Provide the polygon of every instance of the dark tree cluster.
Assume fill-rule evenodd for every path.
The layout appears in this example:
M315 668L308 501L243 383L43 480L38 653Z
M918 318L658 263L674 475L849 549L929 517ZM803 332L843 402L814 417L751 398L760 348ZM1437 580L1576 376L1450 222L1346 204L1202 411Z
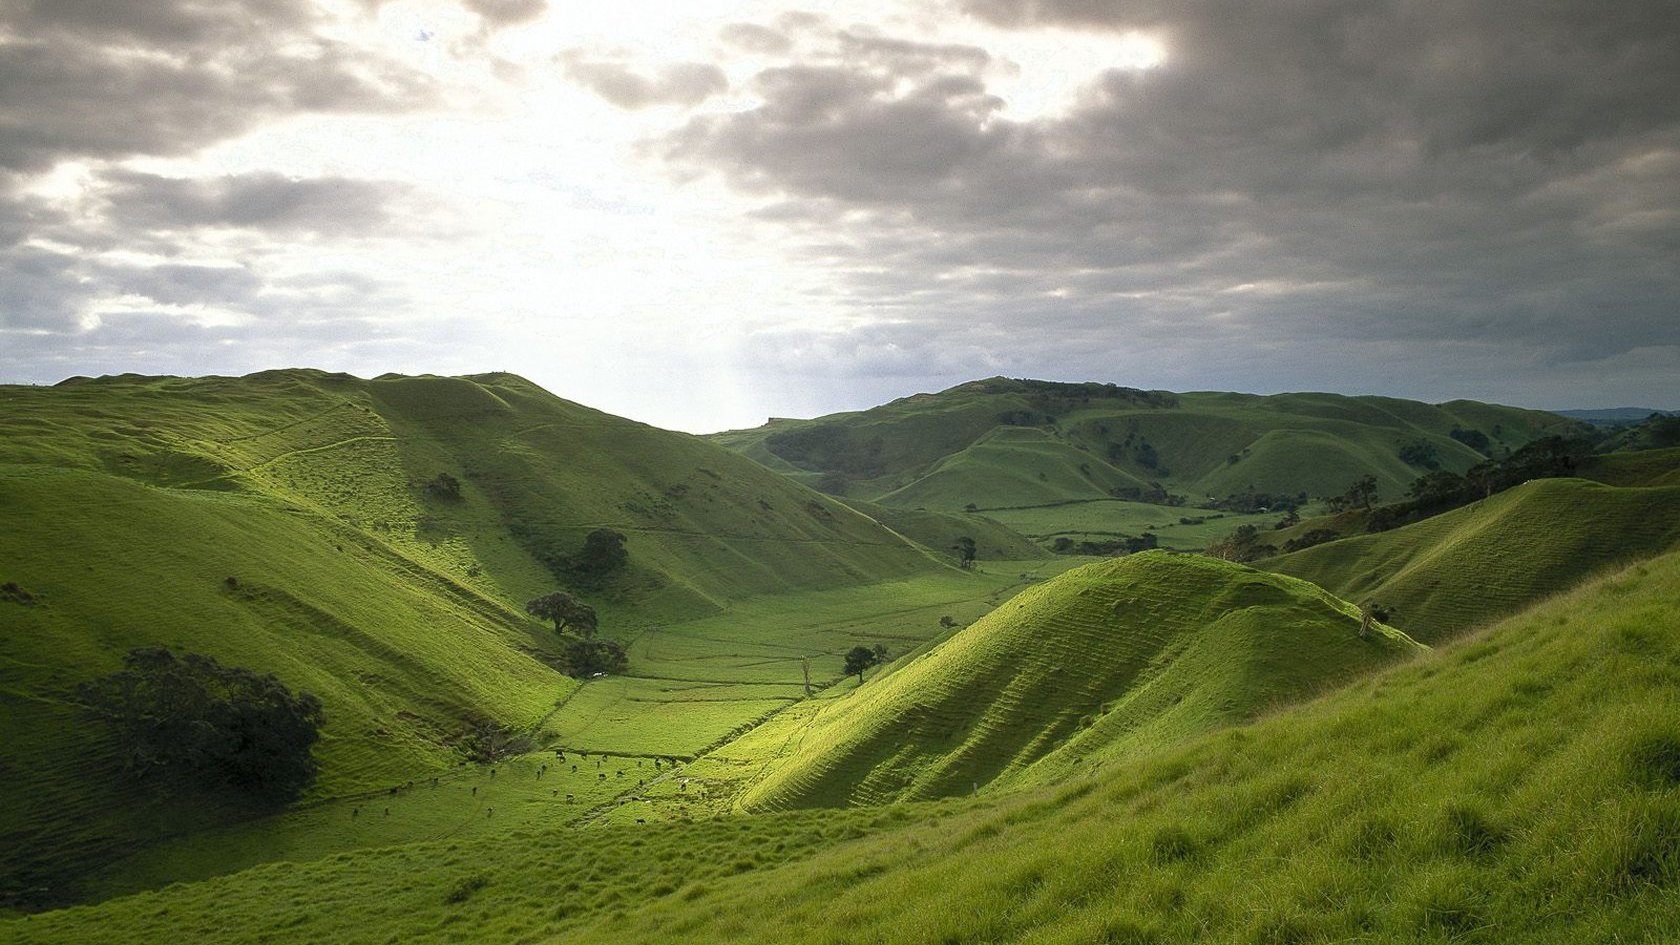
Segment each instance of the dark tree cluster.
M1274 545L1260 541L1258 528L1251 524L1246 524L1238 527L1232 534L1208 547L1207 552L1212 556L1238 562L1246 562L1272 556L1278 553L1278 548Z
M427 493L436 498L446 501L459 501L461 497L461 486L458 479L446 472L439 472L426 486Z
M1411 466L1432 470L1440 468L1440 462L1438 449L1434 444L1422 439L1418 439L1401 444L1398 450L1398 456L1401 461Z
M977 549L975 540L967 536L961 536L956 539L953 548L957 553L960 567L966 570L974 568L977 553Z
M1589 441L1554 436L1534 441L1506 457L1477 464L1462 475L1436 469L1412 482L1405 500L1373 509L1367 519L1366 530L1374 532L1387 530L1474 502L1533 479L1573 476L1578 462L1591 453Z
M1254 513L1272 511L1288 512L1297 510L1308 501L1307 494L1303 492L1292 495L1259 491L1251 486L1242 492L1230 494L1220 499L1211 499L1202 505L1206 508L1244 513Z
M83 685L78 692L82 703L112 726L123 747L127 770L135 777L181 777L210 788L230 787L252 795L277 800L289 800L315 779L318 768L311 751L325 718L320 701L307 691L295 695L274 676L222 665L209 656L188 653L178 658L165 648L136 648L124 657L122 670Z
M1169 494L1162 484L1152 480L1145 489L1135 486L1117 486L1108 490L1108 495L1115 498L1178 507L1186 504L1185 496Z
M1134 431L1128 433L1124 439L1117 443L1110 443L1107 448L1107 456L1110 462L1117 465L1128 460L1163 476L1168 474L1155 447L1142 435Z
M1285 553L1293 552L1335 540L1342 537L1337 531L1326 529L1312 529L1298 537L1285 541L1282 550Z
M1158 536L1151 532L1146 532L1140 536L1129 536L1098 540L1084 540L1076 541L1065 536L1059 537L1053 542L1052 548L1056 553L1090 556L1120 556L1158 548Z
M1479 430L1454 427L1448 434L1451 438L1485 455L1489 452L1492 444L1488 436Z

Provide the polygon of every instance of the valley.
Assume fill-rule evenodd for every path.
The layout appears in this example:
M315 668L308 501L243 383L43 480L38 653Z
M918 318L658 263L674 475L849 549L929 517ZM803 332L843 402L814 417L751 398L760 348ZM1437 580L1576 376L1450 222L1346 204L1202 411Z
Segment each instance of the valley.
M0 941L147 941L182 934L208 941L1003 941L1634 940L1680 924L1670 893L1680 878L1680 676L1680 451L1535 410L1317 394L1257 396L988 379L862 411L698 438L659 430L560 399L511 374L374 378L296 370L229 378L107 377L0 391L0 840ZM324 710L311 782L287 799L137 773L130 746L93 712L86 685L146 646L215 658L316 696ZM1561 466L1446 509L1389 514L1433 474L1471 481L1555 441ZM585 624L539 618L528 603L558 591L589 607ZM624 654L621 668L579 668L576 640L605 640ZM1523 908L1537 897L1569 906L1554 915Z

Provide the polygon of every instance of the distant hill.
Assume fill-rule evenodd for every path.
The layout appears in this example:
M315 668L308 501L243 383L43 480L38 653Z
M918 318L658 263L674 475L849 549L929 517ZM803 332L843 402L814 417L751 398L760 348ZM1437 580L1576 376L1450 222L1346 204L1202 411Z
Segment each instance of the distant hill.
M1561 416L1590 423L1599 426L1622 426L1637 423L1654 415L1671 416L1680 415L1680 411L1670 411L1640 407L1620 407L1614 408L1568 409L1550 411Z
M266 673L323 699L327 722L316 752L323 771L309 798L380 790L460 763L463 741L490 726L540 739L545 718L578 684L552 668L559 652L552 632L522 612L523 601L562 586L575 590L600 609L604 635L627 640L652 623L721 611L729 601L771 591L842 587L948 569L952 565L849 508L704 440L649 427L564 401L515 376L357 378L303 370L203 379L124 377L76 380L54 388L0 387L0 585L0 784L0 895L60 901L82 865L144 840L249 816L253 811L215 797L162 799L116 776L116 748L73 702L76 685L113 670L133 646L165 646ZM581 582L568 563L589 531L605 526L626 535L629 566L598 581Z
M1379 604L1391 611L1390 622L1431 645L1515 612L1603 570L1680 548L1680 480L1675 472L1680 450L1652 454L1628 453L1595 458L1594 470L1617 481L1666 483L1653 486L1617 486L1577 478L1537 479L1479 502L1389 531L1356 535L1262 561L1262 567L1309 580L1349 600Z
M1419 647L1396 631L1379 626L1371 639L1360 639L1358 610L1303 582L1200 556L1149 552L1082 567L1022 593L937 647L827 708L799 737L799 750L743 796L749 809L838 805L959 795L1002 778L1024 780L1078 770L1081 759L1160 747L1260 713L1403 656Z
M1384 498L1398 498L1415 478L1434 467L1461 472L1492 453L1513 449L1542 436L1585 429L1581 423L1552 413L1461 401L1432 405L1390 398L1305 393L1264 396L1228 393L1169 393L1098 384L1073 384L994 378L898 400L869 410L805 420L779 420L755 429L716 434L711 438L819 489L896 507L951 511L1047 507L1115 498L1162 502L1170 492L1196 503L1246 492L1292 497L1338 495L1361 476L1373 475Z

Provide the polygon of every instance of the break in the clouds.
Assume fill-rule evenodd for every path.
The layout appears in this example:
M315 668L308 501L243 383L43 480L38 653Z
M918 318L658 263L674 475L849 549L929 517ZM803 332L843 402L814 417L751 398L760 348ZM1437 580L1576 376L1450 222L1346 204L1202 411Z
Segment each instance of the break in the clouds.
M1608 4L1295 0L913 0L827 3L820 14L763 0L571 6L532 0L24 0L0 6L0 376L36 382L103 370L232 372L299 362L366 373L508 369L603 408L693 430L846 407L998 373L1178 388L1328 389L1442 399L1465 396L1537 405L1674 404L1680 349L1680 24L1665 1Z

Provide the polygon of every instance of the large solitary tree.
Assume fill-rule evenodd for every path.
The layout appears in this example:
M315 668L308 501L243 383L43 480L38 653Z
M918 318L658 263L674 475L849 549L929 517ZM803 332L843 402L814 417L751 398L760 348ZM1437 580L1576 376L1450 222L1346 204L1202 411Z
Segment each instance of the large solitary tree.
M564 660L563 671L576 678L584 678L622 671L627 665L627 653L623 645L617 641L597 638L598 618L594 609L567 592L558 591L530 600L526 605L527 612L542 619L553 621L556 632L562 637Z
M627 538L624 534L608 528L597 528L586 534L582 549L571 558L570 569L574 577L586 587L600 587L611 575L627 566L629 556L625 546Z
M975 540L967 535L956 538L953 548L957 553L960 567L964 569L972 569L977 555L977 549Z
M592 638L598 626L598 618L595 610L572 595L561 590L527 601L526 608L528 613L541 619L553 621L556 633L564 633L571 629L586 640Z
M859 644L846 653L844 668L845 675L858 675L860 685L863 681L863 673L868 668L885 663L890 655L885 645L877 645L873 649Z

